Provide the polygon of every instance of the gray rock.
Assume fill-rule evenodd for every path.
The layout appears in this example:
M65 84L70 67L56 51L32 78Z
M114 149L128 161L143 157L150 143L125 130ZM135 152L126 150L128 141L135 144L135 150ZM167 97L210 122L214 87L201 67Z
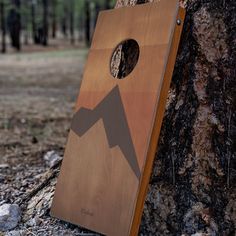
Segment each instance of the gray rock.
M0 183L4 181L5 180L5 176L0 174Z
M25 225L29 227L32 227L37 226L41 223L41 219L37 216L36 217L31 219L28 221L27 221Z
M55 151L49 151L44 155L44 159L49 167L51 168L57 164L61 159L62 161L62 157L58 155Z
M7 164L0 164L0 169L5 169L9 168L9 165Z
M24 230L15 230L13 231L8 232L4 235L7 236L23 236L27 235Z
M16 204L2 204L4 205L0 206L0 231L6 231L14 229L18 224L21 218L21 212L20 207Z

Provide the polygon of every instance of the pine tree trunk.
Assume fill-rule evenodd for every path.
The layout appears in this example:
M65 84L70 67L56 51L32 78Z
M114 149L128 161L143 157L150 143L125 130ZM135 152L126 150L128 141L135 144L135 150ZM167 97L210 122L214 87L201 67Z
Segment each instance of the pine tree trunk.
M28 19L29 21L28 16L28 11L27 12L29 5L28 4L28 0L24 0L22 1L23 7L25 9L27 9L27 10L24 10L24 15L23 13L22 16L22 27L24 35L24 44L27 45L28 45L29 41L28 40Z
M109 0L105 0L104 7L104 9L110 9L110 5L111 1Z
M36 16L35 11L35 6L36 4L34 0L31 0L31 19L32 33L32 37L35 44L38 44L39 43L37 37L36 28L36 24L35 20Z
M0 9L1 23L2 39L2 45L1 52L4 53L6 52L6 29L5 14L5 4L3 0L1 0L0 5Z
M8 26L10 31L10 35L12 43L12 48L13 46L16 50L20 51L21 47L21 41L20 43L21 33L21 16L20 11L21 1L19 0L11 0L13 7L10 11L8 17Z
M192 0L187 3L187 14L177 60L167 103L165 116L163 124L148 194L146 200L139 235L145 236L186 235L212 235L222 235L233 236L236 232L236 123L235 109L236 105L235 71L236 55L236 46L235 42L236 34L236 1L211 0ZM44 202L44 206L50 207L51 201L42 200L54 191L59 166L55 166L47 175L45 181L29 196L21 201L27 202L28 212L32 217L32 212L37 211L38 201ZM118 0L116 7L121 7L125 5L134 5L139 3L135 0Z
M90 26L91 22L91 17L90 6L90 2L89 0L85 0L85 37L86 45L89 46L90 44L91 37L90 33L91 35L91 30Z
M68 7L67 2L64 2L63 4L64 12L62 20L62 31L65 38L67 37L68 21L67 22L68 14Z
M71 44L73 45L75 41L74 34L74 9L75 3L74 5L74 0L70 0L70 30Z
M57 16L56 12L58 11L56 11L57 7L57 0L52 0L52 38L54 39L56 38L57 22L56 20Z
M42 44L43 46L47 46L48 44L48 0L43 0L43 35Z

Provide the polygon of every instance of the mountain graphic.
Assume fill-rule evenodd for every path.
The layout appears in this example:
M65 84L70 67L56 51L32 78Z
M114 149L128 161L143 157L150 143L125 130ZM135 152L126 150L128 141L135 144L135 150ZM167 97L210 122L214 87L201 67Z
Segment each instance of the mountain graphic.
M108 142L110 148L117 146L119 146L127 161L138 179L139 179L141 174L136 155L132 139L128 125L122 101L120 93L118 86L115 86L109 93L93 110L85 108L82 108L77 111L73 118L71 128L79 137L83 136L99 119L102 119L104 124L106 134Z

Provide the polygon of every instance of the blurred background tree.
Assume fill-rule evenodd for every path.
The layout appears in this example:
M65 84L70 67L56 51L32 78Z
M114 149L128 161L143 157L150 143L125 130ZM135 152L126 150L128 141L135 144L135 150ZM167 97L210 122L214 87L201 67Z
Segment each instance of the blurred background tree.
M13 48L18 51L23 50L25 46L31 47L37 45L48 46L67 42L73 45L84 45L89 46L99 12L101 10L113 8L116 0L67 0L69 1L61 0L0 0L0 7L1 45L1 52L3 53L7 52L7 48Z

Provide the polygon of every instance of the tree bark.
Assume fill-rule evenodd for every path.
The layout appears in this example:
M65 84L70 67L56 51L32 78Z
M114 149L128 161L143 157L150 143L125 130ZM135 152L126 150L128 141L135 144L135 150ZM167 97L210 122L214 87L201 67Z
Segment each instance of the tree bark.
M101 7L99 3L95 3L94 12L94 29L96 26L97 21L99 14L99 13L101 9Z
M74 34L74 9L75 3L74 5L74 0L70 0L70 30L71 44L73 45L75 41Z
M23 10L22 17L22 27L24 39L24 44L27 45L28 45L29 41L28 40L28 19L29 21L28 17L29 19L28 14L28 10L29 6L28 4L28 0L23 0L22 3L24 11Z
M235 235L236 231L236 125L236 117L235 113L236 103L235 75L236 51L235 39L236 33L236 10L236 1L189 0L186 7L187 14L177 60L167 103L165 116L163 124L148 194L146 200L139 235L146 236L181 235L186 236L199 235ZM45 195L51 194L54 190L56 180L55 176L58 172L58 168L50 170L50 184L40 189L32 199L27 200L28 212L37 211L37 201L43 201ZM125 5L135 5L144 1L118 0L116 7L121 7ZM51 202L45 203L49 207Z
M47 46L48 44L48 0L43 0L43 35L42 44L43 46Z
M85 0L85 37L86 45L88 46L90 45L91 35L91 27L90 29L91 19L90 5L90 1L89 0Z
M38 44L39 43L37 39L36 26L35 18L36 18L35 10L35 6L36 4L35 0L32 0L31 3L31 17L32 33L32 37L35 44Z
M78 18L78 42L83 42L85 41L84 32L85 32L84 27L85 29L84 24L85 26L84 22L84 18L81 14Z
M64 37L67 37L67 32L68 24L67 20L68 14L68 7L66 2L63 3L64 12L62 20L62 30Z
M57 10L56 12L57 6L57 0L52 0L52 38L55 39L56 37L57 23L57 19L56 21L57 17Z
M6 29L5 14L5 2L2 0L1 0L0 5L0 9L1 23L2 39L2 46L1 51L2 53L6 53Z
M8 17L8 27L10 31L10 35L12 43L12 47L16 48L19 52L21 49L21 44L20 40L21 32L21 16L20 11L21 1L19 0L11 0L13 7L10 11Z
M105 0L104 5L104 9L110 9L110 5L111 1L109 0Z

